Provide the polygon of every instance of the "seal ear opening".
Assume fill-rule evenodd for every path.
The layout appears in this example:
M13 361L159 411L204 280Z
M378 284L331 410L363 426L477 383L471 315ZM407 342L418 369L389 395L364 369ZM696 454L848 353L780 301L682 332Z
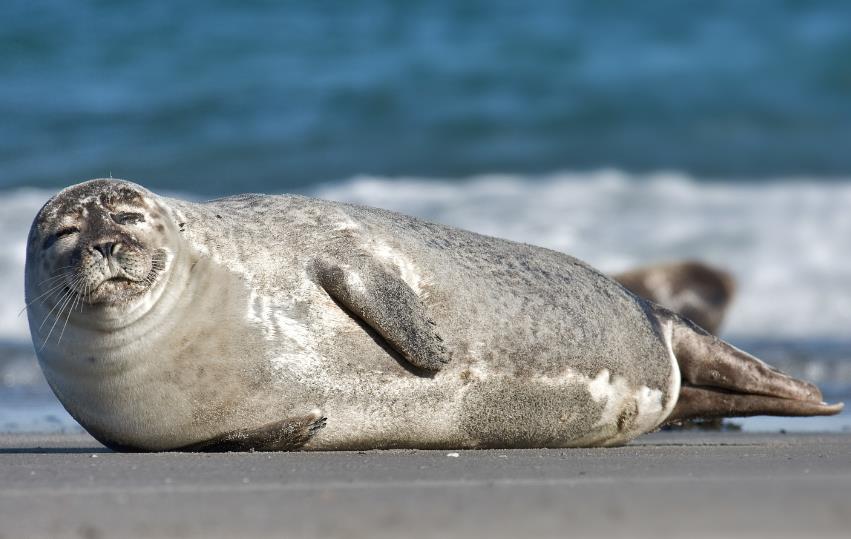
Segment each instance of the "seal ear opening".
M678 401L668 421L673 421L697 418L741 417L757 415L802 416L835 415L845 407L842 403L830 405L822 401L822 394L815 385L782 372L706 332L689 321L669 312L664 311L659 314L672 320L672 348L680 369L682 380Z

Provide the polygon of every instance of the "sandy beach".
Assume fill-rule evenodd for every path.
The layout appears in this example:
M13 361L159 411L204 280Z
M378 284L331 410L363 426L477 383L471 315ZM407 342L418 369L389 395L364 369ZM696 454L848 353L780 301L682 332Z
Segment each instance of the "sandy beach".
M831 434L655 433L622 448L460 451L387 451L325 453L119 454L110 452L86 435L0 435L0 538L43 537L428 537L689 536L846 537L851 525L851 434Z

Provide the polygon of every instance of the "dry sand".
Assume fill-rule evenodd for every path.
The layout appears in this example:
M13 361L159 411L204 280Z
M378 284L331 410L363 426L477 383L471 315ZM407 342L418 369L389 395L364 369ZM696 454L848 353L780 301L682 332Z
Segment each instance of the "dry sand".
M3 539L37 537L506 537L766 536L779 537L851 536L851 434L812 435L656 433L620 449L457 451L382 451L329 453L161 454L118 454L109 452L85 435L0 435L0 535Z

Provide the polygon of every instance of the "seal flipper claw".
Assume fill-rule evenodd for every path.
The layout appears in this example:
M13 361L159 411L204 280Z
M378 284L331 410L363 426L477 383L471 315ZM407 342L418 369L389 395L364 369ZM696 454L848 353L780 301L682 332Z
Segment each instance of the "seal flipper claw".
M427 307L412 289L399 277L391 273L381 264L368 255L344 257L345 263L327 256L314 259L311 270L315 281L334 299L378 333L397 352L416 368L435 372L450 360L442 337L436 332L437 324L427 313Z
M671 346L681 374L682 382L678 401L668 421L696 418L710 418L761 415L801 416L818 415L833 415L842 410L842 404L830 405L823 402L821 391L812 383L792 377L708 333L688 320L655 305L654 310L661 321L672 324Z
M173 451L200 452L262 451L288 451L300 449L320 430L325 427L327 419L320 412L316 411L303 417L292 418L268 424L258 428L232 431L205 441L175 449Z

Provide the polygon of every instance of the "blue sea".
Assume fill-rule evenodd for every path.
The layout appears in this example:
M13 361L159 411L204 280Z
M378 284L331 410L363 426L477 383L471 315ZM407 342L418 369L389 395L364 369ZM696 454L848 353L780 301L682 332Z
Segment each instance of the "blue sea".
M739 290L721 334L778 366L822 384L827 398L851 400L851 5L844 1L599 2L471 0L323 2L251 1L113 1L5 0L0 18L0 325L0 432L77 429L49 392L36 365L22 308L24 245L29 224L42 203L60 187L92 177L127 178L157 191L200 200L240 192L293 192L390 208L461 227L566 251L610 272L659 261L694 257L731 270ZM838 430L851 428L851 411L832 419L751 419L742 422L746 429Z

